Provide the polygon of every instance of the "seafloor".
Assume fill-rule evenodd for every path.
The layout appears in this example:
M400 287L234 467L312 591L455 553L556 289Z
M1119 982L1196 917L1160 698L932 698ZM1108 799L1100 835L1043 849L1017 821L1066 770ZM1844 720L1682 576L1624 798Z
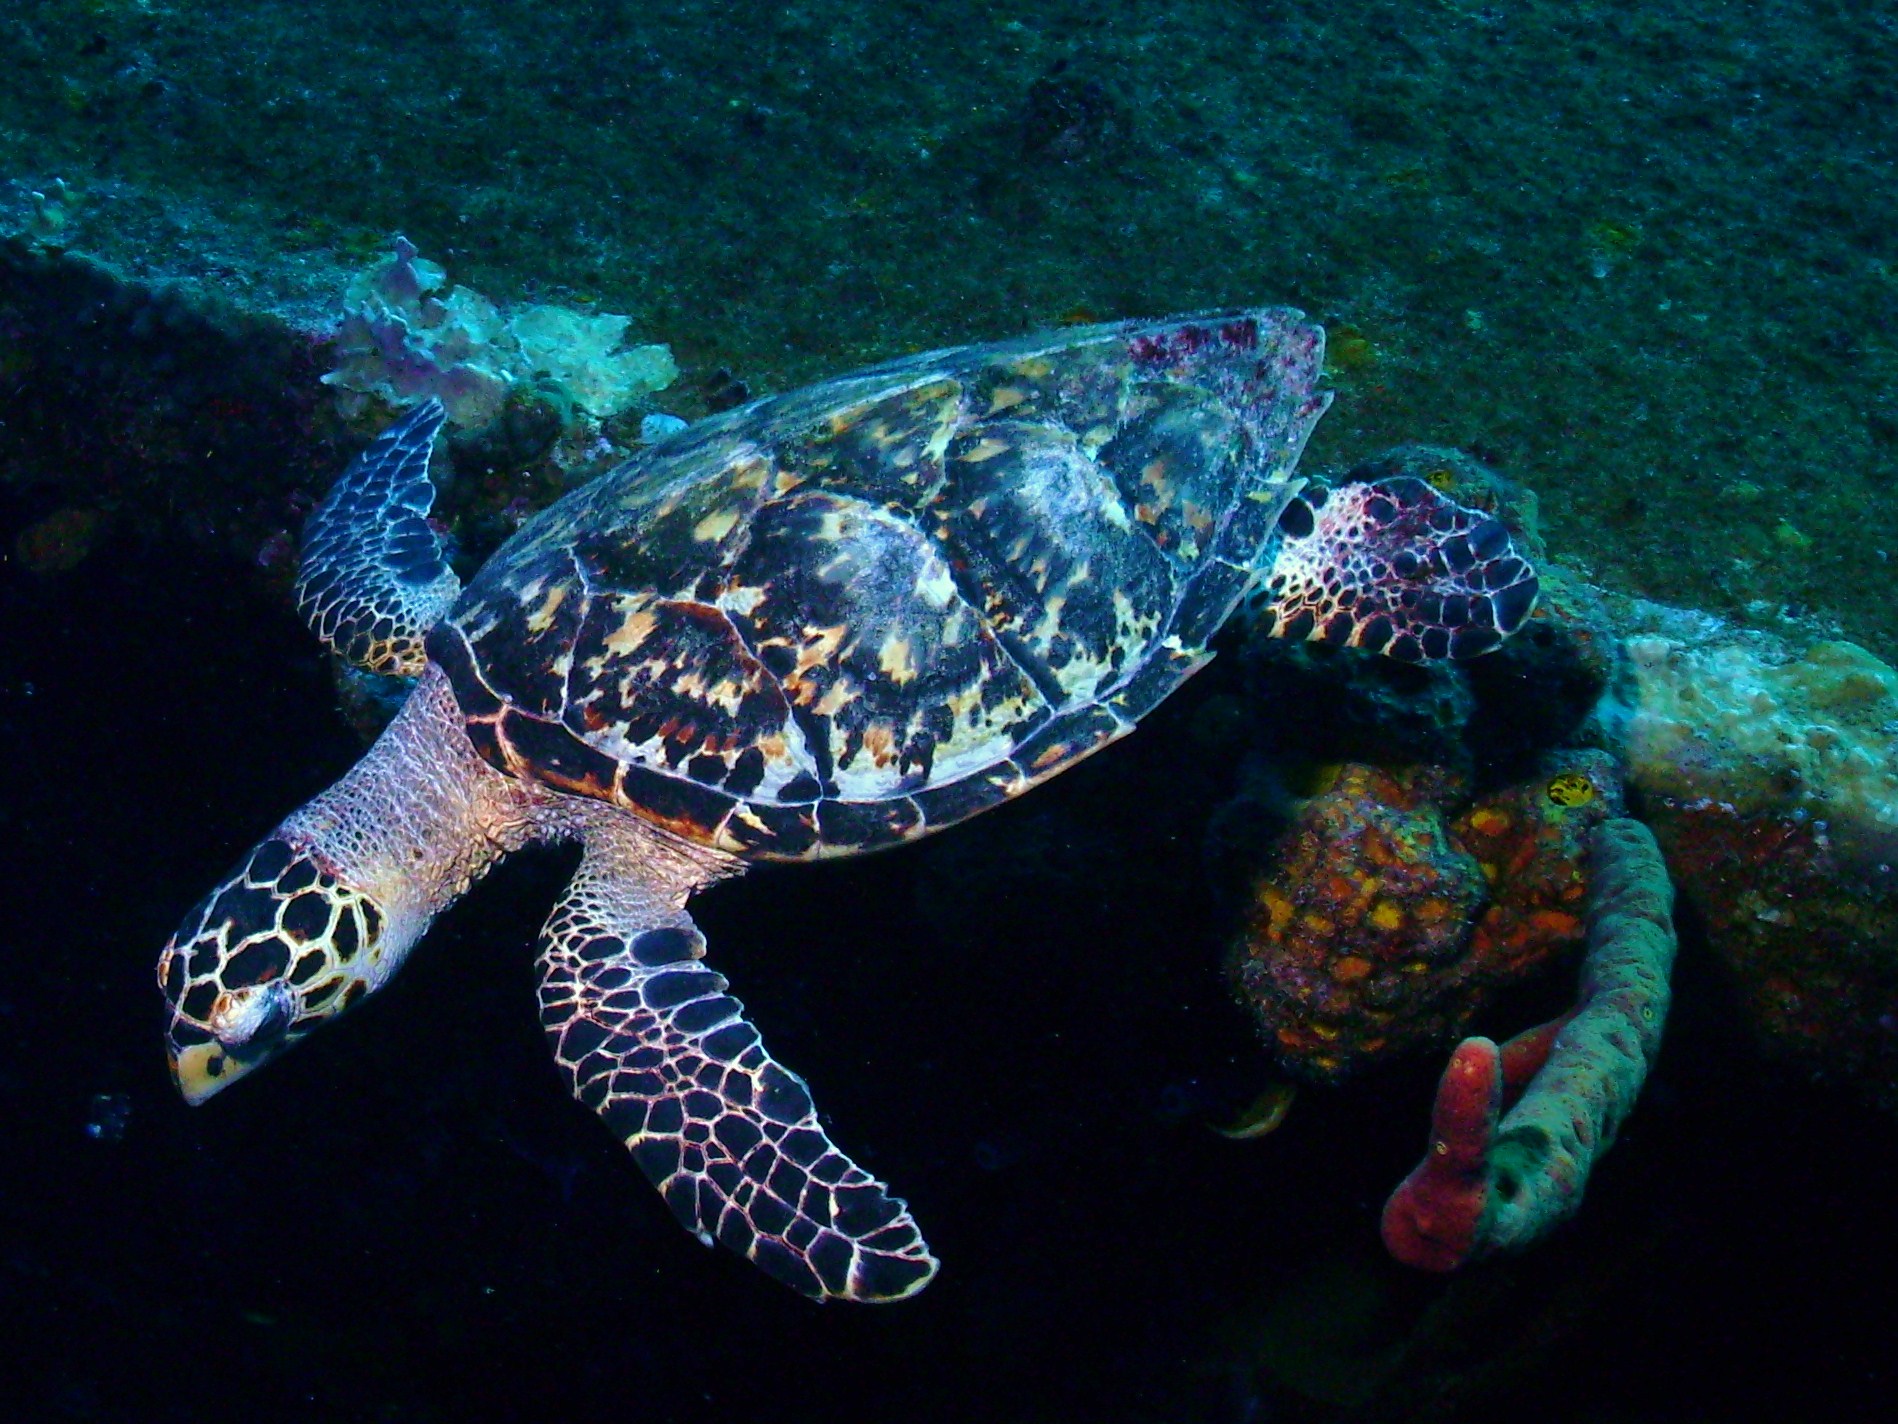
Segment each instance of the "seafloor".
M1804 0L1757 3L1050 3L709 4L198 5L176 0L16 0L0 18L0 181L15 227L31 227L33 192L56 194L57 241L156 277L188 276L252 306L318 310L399 230L464 282L502 300L535 293L631 314L643 338L671 343L693 379L722 366L756 389L780 388L892 354L1067 321L1276 300L1302 306L1331 326L1339 401L1312 453L1319 462L1351 461L1400 438L1477 450L1540 493L1551 545L1612 584L1724 611L1813 613L1889 656L1898 645L1898 600L1876 596L1898 546L1898 503L1886 495L1898 457L1898 255L1893 252L1898 18L1884 6Z
M398 231L483 293L630 313L639 339L671 344L684 376L660 405L698 415L721 386L773 391L891 354L1065 322L1266 301L1300 305L1329 326L1335 403L1309 459L1339 469L1402 439L1465 447L1537 492L1549 549L1608 585L1770 626L1792 619L1898 654L1898 500L1898 11L1852 3L1171 3L585 4L9 0L0 14L0 514L0 904L0 1418L20 1421L926 1419L1207 1421L1856 1419L1889 1408L1897 1145L1890 1120L1758 1060L1689 947L1663 1063L1573 1230L1529 1257L1443 1283L1380 1255L1376 1208L1423 1146L1432 1064L1300 1103L1279 1135L1236 1145L1207 1130L1257 1092L1266 1064L1216 971L1226 923L1204 877L1203 833L1235 770L1206 710L1238 688L1220 664L1127 744L967 832L869 862L752 877L700 911L720 964L864 1162L908 1196L949 1265L922 1299L892 1311L815 1310L685 1236L544 1063L526 951L565 863L518 866L452 916L379 1004L198 1113L165 1082L150 962L186 907L266 827L356 754L315 647L281 603L282 554L258 533L293 523L343 445L307 333Z

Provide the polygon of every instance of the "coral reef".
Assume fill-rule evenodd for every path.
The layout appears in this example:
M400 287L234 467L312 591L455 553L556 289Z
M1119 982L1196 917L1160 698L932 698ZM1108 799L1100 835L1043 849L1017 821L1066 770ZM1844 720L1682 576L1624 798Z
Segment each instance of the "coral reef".
M1550 746L1585 745L1620 769L1633 810L1651 825L1673 872L1696 949L1703 945L1737 1019L1768 1054L1898 1112L1898 671L1864 649L1787 620L1773 632L1602 590L1558 563L1539 564L1544 596L1529 627L1466 670L1413 670L1256 640L1245 649L1250 687L1262 707L1300 706L1301 716L1270 720L1254 739L1281 762L1346 761L1363 764L1345 784L1362 804L1336 810L1372 826L1414 824L1426 765L1439 788L1501 779L1531 788L1519 764ZM1444 952L1440 927L1420 937L1415 980L1353 987L1336 982L1334 965L1353 970L1365 944L1372 962L1404 962L1373 926L1332 905L1319 865L1363 868L1362 845L1343 832L1323 836L1316 804L1292 806L1293 832L1241 850L1254 892L1239 983L1276 1055L1301 1076L1332 1078L1399 1047L1453 1036L1459 961ZM1510 520L1529 520L1534 512L1508 485L1459 452L1409 445L1360 465L1354 475L1419 477ZM1436 876L1455 876L1454 850L1493 863L1505 850L1480 848L1486 813L1458 814L1453 801L1441 808L1443 853L1426 856ZM1267 888L1340 932L1337 941L1321 946L1308 918L1272 923ZM1441 898L1412 868L1386 885L1393 898L1419 906ZM1544 890L1537 923L1555 930L1574 909ZM1498 960L1474 927L1469 956ZM1375 1031L1397 1003L1394 1038ZM1414 827L1393 844L1425 847Z
M1385 1244L1397 1258L1425 1270L1450 1270L1498 1251L1522 1250L1541 1239L1578 1209L1590 1171L1612 1144L1657 1055L1670 997L1669 976L1675 952L1671 886L1654 837L1640 822L1618 818L1598 825L1591 838L1588 943L1576 1010L1500 1046L1484 1037L1467 1039L1454 1053L1440 1083L1426 1156L1387 1202L1382 1223ZM1512 1088L1520 1098L1504 1112Z
M452 423L462 427L483 426L499 414L512 385L539 378L551 379L588 415L602 420L628 409L645 394L667 387L678 375L669 350L664 345L624 346L630 318L608 314L590 315L544 303L506 311L476 291L459 285L446 289L446 270L420 257L415 245L398 236L390 260L351 282L335 342L338 367L322 379L341 389L405 406L431 396L442 399Z
M724 364L764 391L897 351L1030 327L1083 304L1103 317L1258 296L1303 297L1358 329L1339 407L1312 456L1342 463L1403 434L1476 442L1539 484L1563 550L1599 580L1704 608L1803 607L1896 662L1898 613L1873 550L1898 552L1898 503L1884 496L1898 445L1898 286L1891 263L1891 16L1879 6L1329 6L1049 7L986 18L939 6L866 11L848 26L808 7L208 6L122 0L27 0L0 19L9 83L0 86L1 214L145 277L188 273L246 297L279 283L326 315L345 277L398 225L482 292L524 302L534 281L649 319L694 371ZM1875 1417L1884 1337L1833 1274L1819 1288L1784 1263L1877 1240L1875 1212L1786 1210L1720 1260L1630 1279L1579 1337L1560 1281L1456 1332L1460 1381L1532 1321L1554 1359L1513 1394L1576 1419L1746 1414L1748 1385L1782 1379L1816 1418ZM99 373L102 324L63 299L47 304L58 351L22 378L1 338L0 444L33 452L6 477L26 523L69 505L109 509L102 538L250 552L295 512L266 507L338 465L331 411L240 405ZM137 1218L58 1153L23 1151L21 1299L85 1329L17 1373L16 1410L162 1415L184 1329L107 1258L223 1275L240 1295L254 1242L185 1218L131 1253L95 1223ZM561 1294L551 1330L481 1331L486 1297L388 1253L349 1321L365 1348L334 1350L319 1383L338 1412L441 1412L491 1395L552 1340L576 1359L625 1287L615 1240L550 1211L598 1281ZM1150 1232L1117 1257L1121 1290L1070 1293L1034 1251L992 1294L1093 1344L1099 1371L1047 1371L1048 1348L955 1374L974 1346L908 1360L919 1391L974 1374L1053 1417L1129 1407L1128 1362L1151 1352L1155 1317L1189 1329L1232 1242L1200 1256ZM746 1318L720 1335L687 1310L568 1382L579 1398L692 1408L709 1373L743 1404L784 1394ZM1020 121L1036 78L1065 54L1120 81L1126 136L1101 156L1023 163ZM1816 848L1805 876L1739 923L1815 956L1788 969L1811 1014L1835 1008L1810 899L1788 923L1786 893L1853 908L1878 864L1845 871ZM308 1375L310 1315L274 1280L243 1304L277 1313L218 1386L231 1406L263 1411ZM318 1208L356 1185L324 1162L401 1176L404 1117L369 1105L301 1133ZM116 1173L197 1201L276 1152L263 1121L239 1151L215 1140ZM1825 1134L1780 1142L1781 1116L1758 1112L1708 1150L1767 1139L1805 1200L1860 1202ZM1750 864L1803 865L1769 845L1796 826L1769 810L1737 823L1716 805L1679 814L1707 865L1738 843ZM256 343L184 359L161 329L149 350L195 383L214 368L302 391ZM458 1199L482 1203L482 1162L456 1151L450 1103L423 1125ZM110 751L140 749L132 718L57 781L82 806L86 769L119 770L112 796L139 803ZM232 646L154 619L173 663L225 661ZM403 1249L453 1212L359 1212ZM1078 1195L1060 1226L1101 1240L1117 1189ZM489 1259L449 1241L440 1259L513 1286L504 1239ZM1020 170L1022 195L989 217L979 174ZM88 661L166 706L109 640ZM1141 1239L1191 1289L1143 1290ZM1206 1415L1310 1417L1232 1393ZM398 1130L339 1152L325 1134L387 1118ZM1668 1329L1682 1300L1708 1309L1695 1349ZM75 360L85 367L50 429L45 392ZM134 562L112 548L66 582L90 584ZM709 1351L703 1372L655 1372L683 1343ZM1718 909L1746 893L1738 865L1706 884ZM22 1043L71 1014L14 1016ZM1475 672L1499 678L1534 629ZM1136 1300L1125 1335L1095 1312ZM1670 1276L1715 1281L1700 1297L1672 1294ZM1675 812L1649 797L1642 810L1668 837ZM37 1213L68 1201L69 1240ZM1701 1192L1696 1228L1732 1202ZM92 896L100 915L153 897ZM971 1311L1004 1341L1009 1311ZM1155 799L1127 796L1128 821L1155 815ZM180 864L191 841L180 828L161 848ZM1080 1039L1041 1058L1089 1062Z
M1303 1079L1337 1083L1384 1057L1448 1042L1507 989L1581 943L1585 863L1589 830L1620 810L1619 776L1612 758L1597 750L1579 749L1551 756L1524 779L1499 789L1472 792L1468 778L1442 767L1418 766L1396 772L1358 763L1335 768L1328 784L1298 807L1290 827L1258 862L1235 960L1240 993L1253 1009L1282 1068Z

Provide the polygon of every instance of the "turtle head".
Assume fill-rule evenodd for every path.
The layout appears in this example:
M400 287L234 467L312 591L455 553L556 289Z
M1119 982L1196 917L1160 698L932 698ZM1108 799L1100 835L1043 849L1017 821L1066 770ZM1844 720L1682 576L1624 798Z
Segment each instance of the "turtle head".
M387 912L372 897L345 884L320 855L274 836L258 845L239 867L194 908L160 955L156 973L170 1012L167 1041L175 1082L188 1102L198 1104L307 1035L315 1026L351 1007L386 976Z

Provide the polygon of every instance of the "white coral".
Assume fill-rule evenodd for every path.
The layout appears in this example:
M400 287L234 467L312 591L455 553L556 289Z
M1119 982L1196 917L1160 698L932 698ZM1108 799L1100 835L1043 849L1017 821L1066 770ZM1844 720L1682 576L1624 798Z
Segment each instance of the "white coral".
M343 389L405 406L432 395L442 399L453 424L474 427L494 418L513 383L545 377L558 381L586 414L601 420L628 408L645 394L668 386L678 374L670 352L664 344L625 346L630 318L612 314L592 315L544 303L509 312L470 288L457 285L438 297L447 280L444 268L422 259L413 244L398 236L391 261L358 277L349 287L336 340L339 366L322 379Z

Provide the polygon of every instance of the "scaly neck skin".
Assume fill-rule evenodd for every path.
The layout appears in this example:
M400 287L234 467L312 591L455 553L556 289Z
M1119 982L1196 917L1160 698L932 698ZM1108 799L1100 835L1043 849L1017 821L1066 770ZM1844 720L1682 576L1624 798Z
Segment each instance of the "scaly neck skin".
M431 665L401 711L359 763L338 782L286 819L274 834L326 861L338 880L372 897L387 916L380 977L386 977L431 921L505 855L534 840L560 833L558 799L529 783L502 774L481 759L467 739L460 710L444 675Z
M547 790L494 769L476 753L465 732L462 714L443 672L430 665L400 713L360 762L341 780L285 820L274 834L325 859L336 879L375 900L387 916L380 976L386 978L433 919L506 855L532 842L582 840L611 859L620 875L657 900L679 906L692 893L743 868L735 858L687 843L618 807Z

